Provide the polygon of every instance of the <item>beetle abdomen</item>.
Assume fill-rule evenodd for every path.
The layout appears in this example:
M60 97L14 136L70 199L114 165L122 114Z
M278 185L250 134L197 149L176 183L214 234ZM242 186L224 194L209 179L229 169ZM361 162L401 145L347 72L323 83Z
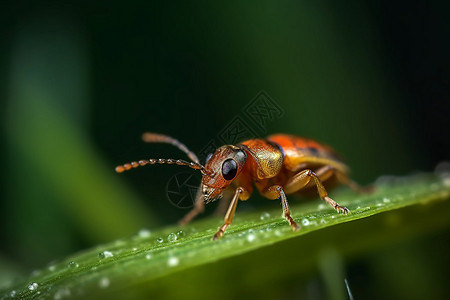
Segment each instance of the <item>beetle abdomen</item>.
M283 164L287 170L293 171L295 172L301 169L319 167L325 165L330 165L346 174L349 171L347 167L338 156L331 147L317 142L313 140L299 137L293 135L279 134L268 136L267 140L274 143L278 144L284 153L284 160Z

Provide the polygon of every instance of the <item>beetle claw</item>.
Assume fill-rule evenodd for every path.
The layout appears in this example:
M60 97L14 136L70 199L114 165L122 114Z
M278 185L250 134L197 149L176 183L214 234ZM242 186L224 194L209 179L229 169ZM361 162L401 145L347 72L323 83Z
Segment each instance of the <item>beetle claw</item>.
M335 208L338 213L341 213L345 215L349 214L350 212L347 208L339 205L338 204Z
M217 240L221 238L222 237L224 232L221 230L220 230L214 234L213 239L213 240Z
M294 221L292 225L291 223L291 226L293 231L297 231L300 230L300 226L296 223Z

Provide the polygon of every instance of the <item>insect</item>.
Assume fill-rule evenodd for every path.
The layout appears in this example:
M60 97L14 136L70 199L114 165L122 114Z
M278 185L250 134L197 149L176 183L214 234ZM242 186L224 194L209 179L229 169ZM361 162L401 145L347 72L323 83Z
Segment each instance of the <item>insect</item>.
M285 134L277 134L269 136L265 139L253 139L247 140L237 145L225 145L218 148L206 158L206 163L202 165L196 155L183 144L174 138L165 135L153 133L144 133L142 138L145 142L154 143L166 143L174 145L186 154L191 161L187 161L179 159L150 159L131 162L116 167L116 172L120 173L141 166L157 164L174 164L188 167L198 170L202 173L202 179L194 208L179 222L183 224L187 223L204 210L204 204L220 199L224 194L231 195L231 200L225 215L224 222L213 237L214 240L221 238L227 228L232 222L236 209L239 200L249 200L255 186L261 195L269 199L280 199L283 215L294 231L301 227L292 218L286 194L305 193L316 190L321 198L339 213L348 214L349 210L339 204L328 196L327 189L337 184L343 184L358 192L365 191L348 177L349 169L331 148L313 140Z

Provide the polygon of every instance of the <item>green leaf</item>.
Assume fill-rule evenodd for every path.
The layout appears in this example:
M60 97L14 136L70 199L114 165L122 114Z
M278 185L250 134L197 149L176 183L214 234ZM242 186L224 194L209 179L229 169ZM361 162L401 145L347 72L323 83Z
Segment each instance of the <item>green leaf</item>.
M175 226L153 231L142 230L137 235L76 254L56 263L52 263L4 292L3 297L7 298L11 296L25 299L44 298L60 299L68 297L148 297L158 295L159 298L192 297L197 294L202 297L227 298L237 296L249 296L245 292L259 290L262 294L254 296L276 297L279 291L273 283L290 276L301 278L316 264L318 258L328 255L326 249L333 248L331 261L335 261L336 252L347 258L402 238L418 235L447 227L450 222L448 215L450 204L450 176L425 174L401 178L387 177L377 181L375 192L371 194L355 194L345 189L332 192L331 196L341 204L347 206L352 212L348 215L340 215L327 205L316 200L294 205L291 196L291 210L295 220L303 227L294 233L285 220L281 218L281 208L275 203L270 211L239 212L222 239L213 242L211 238L223 221L219 218L207 218L180 228ZM336 264L334 273L340 272Z

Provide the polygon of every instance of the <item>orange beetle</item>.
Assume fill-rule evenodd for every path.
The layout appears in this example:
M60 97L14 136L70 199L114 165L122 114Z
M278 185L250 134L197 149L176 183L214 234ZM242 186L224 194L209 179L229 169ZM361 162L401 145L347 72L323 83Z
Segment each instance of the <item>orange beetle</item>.
M191 161L168 159L151 159L128 163L115 168L118 173L140 166L155 164L168 164L185 165L201 171L203 175L195 206L179 223L184 224L193 219L196 215L204 210L204 204L220 199L226 191L233 193L223 224L212 239L219 239L231 223L239 200L248 200L252 193L254 184L262 196L271 199L281 199L283 213L293 230L299 230L298 226L291 216L286 194L305 192L314 188L318 191L320 198L324 200L338 212L345 214L349 213L348 209L340 205L329 197L325 186L330 187L338 183L344 184L357 191L363 191L360 187L348 178L348 168L330 147L305 138L284 134L276 134L263 139L253 139L245 141L237 145L224 145L208 156L204 167L199 161L196 155L183 144L171 137L164 135L152 133L145 133L142 139L146 142L155 142L172 144L187 154Z

